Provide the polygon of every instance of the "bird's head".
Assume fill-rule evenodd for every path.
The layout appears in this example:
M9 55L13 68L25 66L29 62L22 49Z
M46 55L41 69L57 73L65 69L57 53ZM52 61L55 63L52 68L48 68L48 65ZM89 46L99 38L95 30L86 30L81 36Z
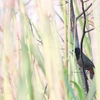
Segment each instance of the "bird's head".
M75 48L75 52L77 60L79 59L80 52L80 48Z

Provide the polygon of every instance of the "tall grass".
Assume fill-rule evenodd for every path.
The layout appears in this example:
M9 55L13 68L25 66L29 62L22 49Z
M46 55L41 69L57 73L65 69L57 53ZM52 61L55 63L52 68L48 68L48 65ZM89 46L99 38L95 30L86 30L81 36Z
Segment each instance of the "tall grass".
M99 28L95 28L94 34L95 46L94 50L92 46L92 39L91 35L86 35L83 45L87 55L92 58L91 54L93 54L94 63L96 67L95 70L95 78L90 83L90 79L89 82L90 86L90 90L87 96L85 96L83 85L78 65L77 64L75 55L73 51L75 47L75 40L71 31L71 15L70 0L68 0L67 5L64 0L58 2L55 6L53 0L37 0L31 1L26 4L25 5L23 0L19 0L15 2L13 0L9 0L7 5L6 0L3 0L3 12L2 35L3 33L2 40L2 46L3 44L1 58L0 68L3 70L0 70L0 100L57 100L95 100L100 100L99 94L100 92L99 88L100 88L99 84L100 82L99 78L100 74L99 61L100 60L99 55ZM94 9L99 1L95 0L94 4L91 9L93 8L94 27L99 27L99 19L96 19L100 16L98 14L100 8ZM35 12L34 15L36 14L38 21L35 22L32 20L36 18L30 18L27 8L28 4L33 4L31 9L29 11ZM81 39L83 23L83 19L79 18L76 23L78 24L78 34L80 39ZM75 16L78 16L81 12L80 7L82 6L76 5L79 0L73 1L74 7ZM57 23L57 21L61 20L59 23L60 25L63 21L63 27L64 27L60 33L58 28L62 28ZM60 12L56 13L54 6L58 7L60 10ZM89 19L87 16L87 27L90 28ZM64 36L63 38L64 42L62 44L61 37L62 32ZM89 4L87 3L84 5L86 6ZM95 52L95 57L93 53L93 52ZM64 48L64 50L61 49ZM17 8L16 6L17 3Z

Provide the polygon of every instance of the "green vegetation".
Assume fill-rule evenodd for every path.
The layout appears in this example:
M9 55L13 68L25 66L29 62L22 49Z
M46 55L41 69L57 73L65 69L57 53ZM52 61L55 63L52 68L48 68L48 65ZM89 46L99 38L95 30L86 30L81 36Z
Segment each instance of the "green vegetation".
M94 0L90 9L85 13L87 14L86 19L87 22L86 27L86 31L91 30L89 29L94 28L93 30L86 33L83 46L85 54L91 59L93 59L95 66L95 76L93 80L89 80L89 84L90 90L88 94L89 95L85 95L84 88L84 84L83 84L80 71L76 61L76 58L74 53L75 45L75 31L79 38L78 42L80 43L81 38L82 34L83 24L84 26L83 16L79 17L76 21L76 17L81 14L82 10L80 0L69 0L66 3L65 0L62 0L56 4L53 3L53 0L29 0L29 3L24 4L23 0L19 0L15 2L13 0L9 0L8 5L5 0L4 0L3 5L3 21L1 29L3 35L2 37L2 41L0 44L0 51L1 49L0 58L0 100L100 100L100 78L99 80L100 72L100 58L99 54L100 48L99 44L100 42L100 28L99 30L100 23L99 19L100 15L98 14L100 9L99 7L95 8L100 0ZM72 20L72 7L69 3L73 3L74 14L76 14ZM28 11L33 11L33 17L34 18L30 18ZM89 5L88 2L91 3L91 2L87 0L88 1L84 3L86 9ZM30 5L28 4L33 4L31 9L27 10ZM32 20L36 18L34 16L37 16L36 23ZM88 16L91 10L92 15ZM16 2L18 7L16 11ZM76 31L76 25L77 26L77 33ZM76 3L79 2L79 4Z

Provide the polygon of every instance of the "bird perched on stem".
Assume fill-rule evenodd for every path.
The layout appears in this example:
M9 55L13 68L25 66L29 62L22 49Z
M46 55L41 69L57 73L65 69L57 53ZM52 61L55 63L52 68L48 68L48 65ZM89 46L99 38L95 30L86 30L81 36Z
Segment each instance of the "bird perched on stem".
M83 59L85 70L88 70L90 74L90 78L93 79L94 73L93 67L94 68L95 67L92 61L83 53L82 52L83 56ZM80 67L83 67L82 61L81 57L80 48L75 48L75 52L77 60L77 62Z

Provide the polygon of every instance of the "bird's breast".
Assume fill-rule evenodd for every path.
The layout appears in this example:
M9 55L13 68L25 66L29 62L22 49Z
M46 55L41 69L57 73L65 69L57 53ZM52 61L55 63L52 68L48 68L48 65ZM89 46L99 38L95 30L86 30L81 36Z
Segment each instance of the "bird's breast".
M80 57L77 61L78 64L81 68L83 66L81 58Z

